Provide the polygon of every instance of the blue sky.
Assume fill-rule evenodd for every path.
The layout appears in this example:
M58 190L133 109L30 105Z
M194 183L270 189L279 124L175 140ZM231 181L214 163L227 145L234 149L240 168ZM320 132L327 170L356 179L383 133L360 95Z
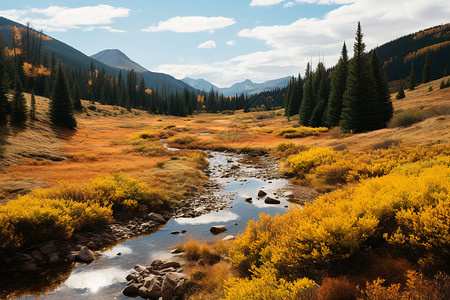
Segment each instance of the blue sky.
M90 55L105 49L120 49L131 58L149 70L171 74L177 78L189 77L206 79L219 86L224 87L248 78L257 82L303 73L307 62L312 60L315 65L320 58L328 67L336 64L344 40L351 50L357 22L361 21L367 47L371 48L406 34L439 24L450 22L450 5L449 1L423 0L241 0L218 1L214 0L184 0L46 1L17 0L1 2L0 15L22 23L29 22L36 29L42 29L48 34Z

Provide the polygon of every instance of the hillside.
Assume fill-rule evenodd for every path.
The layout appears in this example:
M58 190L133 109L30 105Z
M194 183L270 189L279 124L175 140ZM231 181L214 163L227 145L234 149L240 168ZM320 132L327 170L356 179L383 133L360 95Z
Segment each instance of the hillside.
M113 67L98 60L90 57L70 46L49 36L44 34L47 38L43 40L43 50L47 52L49 59L54 51L55 58L63 63L71 66L72 68L82 70L87 74L88 72L91 61L93 61L95 66L98 70L104 69L107 74L118 76L120 69L128 69L131 63L137 64L130 60L121 60L122 63L126 62L126 66L118 65L118 67ZM186 86L189 91L195 91L197 90L170 75L161 73L147 71L142 73L147 87L155 88L166 93L182 93ZM11 30L13 26L20 28L24 28L25 26L0 16L0 32L3 36L7 45L11 46Z
M132 60L121 51L117 49L106 49L95 54L90 57L110 66L128 70L132 69L139 73L145 72L149 71Z
M443 76L445 69L450 70L450 23L423 30L404 36L376 48L387 74L388 80L392 81L400 79L404 79L409 76L411 68L411 63L414 62L415 77L420 81L422 80L422 71L424 66L426 53L430 55L431 71L431 79L437 79Z

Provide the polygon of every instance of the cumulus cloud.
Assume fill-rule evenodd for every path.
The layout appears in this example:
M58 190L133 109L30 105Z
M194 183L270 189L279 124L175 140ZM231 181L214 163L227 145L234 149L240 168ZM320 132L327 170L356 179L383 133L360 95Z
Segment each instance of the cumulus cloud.
M237 41L231 40L230 40L226 42L226 45L231 46L235 46L236 42Z
M285 0L252 0L252 3L251 1L250 6L269 6L278 4L284 1Z
M50 6L44 9L38 8L33 8L18 11L14 10L0 11L0 15L4 16L18 22L23 23L29 22L32 26L39 30L41 29L48 32L55 31L66 31L70 29L81 29L89 31L94 25L103 25L113 23L113 18L128 17L131 9L100 4L96 6L88 6L72 8L57 6ZM122 31L115 29L110 32L122 32Z
M212 32L215 30L224 28L235 24L236 22L234 18L220 17L189 16L182 17L177 16L167 20L159 22L157 26L150 26L141 30L141 31L146 32L151 32L170 31L180 33L187 33L200 32L207 31Z
M294 6L295 4L295 3L291 1L286 3L282 6L285 8L289 8Z
M199 45L198 44L198 48L206 49L215 48L216 48L216 43L212 40L208 40L210 41L207 41Z
M332 10L321 18L301 18L287 25L257 26L241 30L237 35L244 38L261 40L267 45L267 49L212 64L184 65L168 64L159 66L157 72L167 72L179 78L185 77L206 78L218 86L226 86L244 78L260 81L301 73L302 77L307 62L312 61L315 66L320 58L329 68L337 62L343 42L346 41L351 57L357 22L361 21L364 38L368 50L398 37L443 23L447 23L450 12L450 2L435 0L424 1L420 0L401 1L381 0L376 1L368 0L353 0L350 4L348 0L320 0L323 4L334 3L348 3Z

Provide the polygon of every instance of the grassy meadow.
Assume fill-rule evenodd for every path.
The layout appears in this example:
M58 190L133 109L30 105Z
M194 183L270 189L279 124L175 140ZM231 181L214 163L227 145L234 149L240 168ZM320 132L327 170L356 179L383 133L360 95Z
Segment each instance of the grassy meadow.
M294 209L281 216L272 217L261 214L260 219L249 223L247 229L233 242L210 244L190 240L183 246L188 260L196 261L201 258L208 263L204 266L190 265L192 299L389 299L421 299L430 293L441 299L450 289L448 283L450 244L450 88L440 89L439 80L418 86L415 91L406 91L406 98L393 101L395 112L388 128L361 134L344 134L338 129L300 127L295 117L288 121L282 110L243 113L239 111L220 114L199 114L185 118L150 114L146 112L83 102L84 111L76 114L78 130L64 130L52 127L47 117L48 99L37 96L37 119L23 129L2 128L0 134L0 154L2 161L0 178L0 251L8 251L55 238L67 239L76 231L98 228L114 220L145 212L167 210L201 190L207 179L202 170L208 165L205 154L198 149L234 150L272 154L280 160L280 171L291 176L294 184L312 187L322 195L302 209ZM164 147L163 142L182 151L173 152Z

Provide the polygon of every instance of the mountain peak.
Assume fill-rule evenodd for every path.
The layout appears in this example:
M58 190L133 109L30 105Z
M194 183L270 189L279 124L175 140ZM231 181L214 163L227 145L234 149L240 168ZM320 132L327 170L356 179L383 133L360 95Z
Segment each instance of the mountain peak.
M147 72L148 70L132 60L124 53L118 49L106 49L95 54L90 57L93 58L105 64L110 66L129 70L134 69L135 71L140 73Z

